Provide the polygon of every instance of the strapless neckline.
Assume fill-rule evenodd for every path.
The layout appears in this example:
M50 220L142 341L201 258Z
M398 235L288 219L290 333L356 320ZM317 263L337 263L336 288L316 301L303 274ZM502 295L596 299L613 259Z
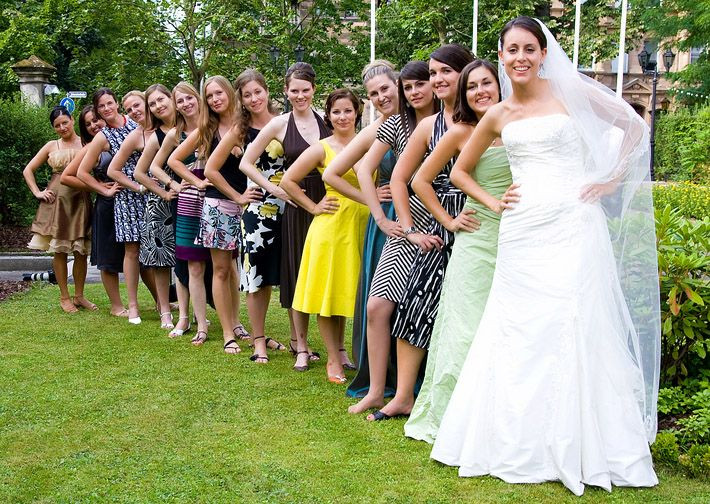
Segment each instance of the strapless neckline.
M501 131L501 138L505 129L505 128L512 124L517 123L533 120L547 119L554 117L562 117L570 120L570 116L568 114L560 113L552 113L554 114L549 114L537 116L532 116L514 120L510 121L504 125Z

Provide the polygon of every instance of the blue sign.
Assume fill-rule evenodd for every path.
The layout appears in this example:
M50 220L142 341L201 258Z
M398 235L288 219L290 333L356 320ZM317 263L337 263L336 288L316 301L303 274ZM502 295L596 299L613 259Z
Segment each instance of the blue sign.
M60 102L59 105L66 108L69 113L72 114L75 109L75 103L73 99L68 97L64 97Z

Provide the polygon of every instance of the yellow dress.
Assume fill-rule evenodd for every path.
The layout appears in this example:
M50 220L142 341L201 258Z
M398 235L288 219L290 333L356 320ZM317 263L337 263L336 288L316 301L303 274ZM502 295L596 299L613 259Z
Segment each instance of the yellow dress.
M322 214L315 217L308 230L301 261L292 307L298 311L326 316L353 317L363 249L364 235L369 214L367 207L344 196L325 183L326 195L338 198L340 206L334 214ZM324 165L317 167L321 174L337 154L324 139L320 141L325 151ZM351 168L342 178L355 187L359 188L356 174Z

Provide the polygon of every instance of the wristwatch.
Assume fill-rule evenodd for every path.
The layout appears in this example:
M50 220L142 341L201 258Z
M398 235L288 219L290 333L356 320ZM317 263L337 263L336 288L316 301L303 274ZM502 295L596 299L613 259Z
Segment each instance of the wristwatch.
M419 232L415 226L410 226L410 227L404 230L404 235L407 236L411 234Z

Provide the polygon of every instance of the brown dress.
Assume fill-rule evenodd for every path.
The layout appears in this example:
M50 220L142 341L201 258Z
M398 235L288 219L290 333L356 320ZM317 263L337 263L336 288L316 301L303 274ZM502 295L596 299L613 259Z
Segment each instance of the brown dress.
M71 161L79 149L59 149L50 153L48 157L48 163L52 170L52 176L47 187L55 193L56 197L53 203L41 202L30 230L34 233L28 248L55 253L71 253L76 252L83 255L89 255L91 248L91 202L89 193L72 188L61 184L60 179L62 171Z
M314 216L300 207L286 206L282 220L282 237L280 283L280 302L283 308L291 308L293 300L304 246L308 229ZM298 131L293 114L290 115L283 143L284 155L284 166L286 171L294 163L300 154L310 146ZM300 186L311 200L318 202L325 196L325 187L318 170L315 169L301 181ZM317 113L312 111L318 123L320 139L330 136L331 132Z

